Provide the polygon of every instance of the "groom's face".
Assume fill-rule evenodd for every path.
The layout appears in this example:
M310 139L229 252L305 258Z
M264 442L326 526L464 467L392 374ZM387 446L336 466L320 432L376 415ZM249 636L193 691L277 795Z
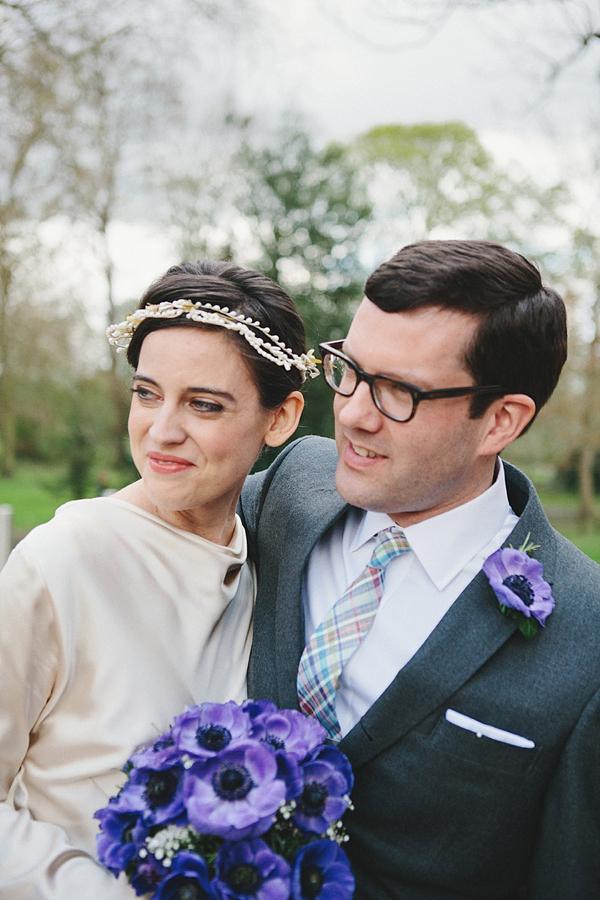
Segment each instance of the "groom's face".
M474 420L469 417L471 398L467 396L421 401L412 420L402 423L387 418L375 407L368 384L362 381L351 397L334 396L334 412L339 459L336 477L337 489L345 500L358 507L388 513L399 525L410 525L469 501L489 487L493 474L494 460L482 453L482 442L488 426L489 415ZM358 310L342 349L363 370L371 374L383 374L425 390L474 385L464 362L464 353L479 323L475 316L452 310L430 307L399 313L386 313L365 298Z

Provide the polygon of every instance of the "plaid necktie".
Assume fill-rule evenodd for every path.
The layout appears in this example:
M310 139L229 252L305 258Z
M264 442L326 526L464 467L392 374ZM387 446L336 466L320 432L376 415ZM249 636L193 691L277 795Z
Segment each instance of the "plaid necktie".
M335 710L335 695L341 673L346 663L355 651L371 626L381 600L386 567L391 559L410 549L404 533L396 529L390 528L378 533L375 548L367 566L335 604L313 634L301 657L297 681L297 687L300 707L305 714L316 717L326 729L330 737L339 738L341 733Z

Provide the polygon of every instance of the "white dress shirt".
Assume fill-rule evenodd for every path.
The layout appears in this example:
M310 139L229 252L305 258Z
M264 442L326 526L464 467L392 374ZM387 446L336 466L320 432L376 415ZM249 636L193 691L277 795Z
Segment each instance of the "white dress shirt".
M489 489L468 503L403 529L411 549L390 562L387 569L382 600L371 629L344 668L336 696L336 711L343 736L354 726L426 640L457 598L480 570L486 558L501 546L518 521L508 502L504 470L500 464L498 476ZM386 514L353 508L322 537L310 555L303 586L306 643L334 604L370 561L377 532L394 524Z

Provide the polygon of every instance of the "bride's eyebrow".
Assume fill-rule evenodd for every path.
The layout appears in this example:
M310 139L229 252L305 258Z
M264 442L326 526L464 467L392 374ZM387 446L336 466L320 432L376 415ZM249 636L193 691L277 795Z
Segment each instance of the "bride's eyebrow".
M229 392L206 386L190 386L185 389L185 393L204 393L232 401L233 403L236 398ZM143 375L142 373L135 373L133 377L134 382L140 380L146 382L160 388L159 383L151 377Z
M236 398L229 392L209 387L196 387L192 386L187 388L186 389L186 393L200 393L207 394L229 400L234 402Z

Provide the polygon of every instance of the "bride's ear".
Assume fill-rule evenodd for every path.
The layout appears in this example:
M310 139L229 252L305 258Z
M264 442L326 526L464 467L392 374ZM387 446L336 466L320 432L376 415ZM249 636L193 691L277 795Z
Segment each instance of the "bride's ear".
M264 439L264 443L269 446L274 447L280 446L295 432L300 420L304 405L304 397L300 391L294 391L290 393L279 407L272 411L272 419Z

